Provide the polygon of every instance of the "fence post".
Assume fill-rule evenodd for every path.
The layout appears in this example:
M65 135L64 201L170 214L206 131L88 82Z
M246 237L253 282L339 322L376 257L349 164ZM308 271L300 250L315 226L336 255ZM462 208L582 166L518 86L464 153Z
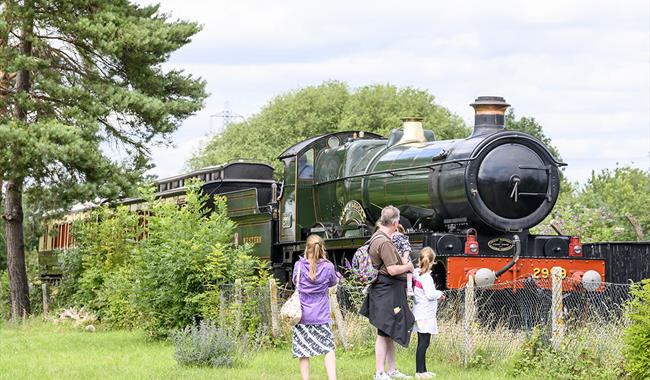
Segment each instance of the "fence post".
M224 292L224 288L220 286L219 295L219 323L221 328L223 328L225 322L226 316L226 312L225 308L226 302Z
M236 279L234 284L235 298L235 305L236 309L235 314L236 331L239 333L241 331L242 315L242 305L243 301L242 288L242 283L241 279Z
M329 289L329 294L330 306L333 311L336 325L342 345L347 350L349 346L348 341L347 332L345 322L338 301L337 296L337 292L338 286L335 286Z
M463 364L466 368L468 366L470 357L473 355L473 326L475 315L475 295L474 276L469 274L468 281L465 288L464 321L464 349Z
M43 313L45 317L47 317L49 312L49 308L48 291L47 283L45 282L43 283L42 284L42 293Z
M563 316L562 287L562 273L563 271L561 267L554 267L551 269L552 287L552 302L551 306L552 320L552 339L551 337L552 344L555 349L559 349L562 340L564 336L565 328L565 322Z
M277 300L277 287L276 282L274 278L270 278L269 281L270 306L271 314L271 330L273 338L279 336L279 320Z

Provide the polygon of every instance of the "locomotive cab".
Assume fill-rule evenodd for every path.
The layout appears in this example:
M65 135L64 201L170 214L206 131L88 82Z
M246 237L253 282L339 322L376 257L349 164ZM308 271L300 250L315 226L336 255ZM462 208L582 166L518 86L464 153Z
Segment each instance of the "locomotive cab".
M284 163L283 191L279 204L279 229L280 243L303 241L312 231L325 232L326 238L332 224L329 218L319 218L318 210L322 205L327 209L331 208L316 195L317 177L322 176L322 172L332 168L336 171L335 176L339 175L335 161L324 159L322 153L327 150L335 150L347 143L361 139L377 139L382 137L376 134L352 131L347 131L322 135L303 141L287 149L277 158Z

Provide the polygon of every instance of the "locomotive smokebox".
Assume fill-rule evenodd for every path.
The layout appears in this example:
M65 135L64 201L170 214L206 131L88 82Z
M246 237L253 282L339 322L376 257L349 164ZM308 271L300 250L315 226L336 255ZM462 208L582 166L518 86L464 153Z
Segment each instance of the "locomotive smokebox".
M479 96L474 102L469 105L475 109L475 123L474 130L471 137L485 135L501 131L505 128L505 113L510 104L506 103L504 97L490 96Z

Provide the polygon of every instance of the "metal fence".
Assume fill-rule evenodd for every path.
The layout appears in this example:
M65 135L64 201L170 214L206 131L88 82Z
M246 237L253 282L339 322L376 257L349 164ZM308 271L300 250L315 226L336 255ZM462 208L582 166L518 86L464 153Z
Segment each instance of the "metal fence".
M451 358L467 364L478 354L483 356L508 357L516 353L529 335L535 331L545 339L558 344L562 341L569 343L577 340L598 350L614 351L619 350L622 333L627 323L624 314L630 291L630 284L603 283L596 290L587 290L580 283L570 279L558 280L555 293L552 279L526 279L503 283L488 288L468 287L444 291L446 299L439 303L438 316L439 333L433 340L437 348ZM269 285L247 290L236 284L222 286L220 308L218 318L219 323L232 324L233 328L246 329L252 320L268 334L280 339L290 339L290 328L278 318L280 307L293 292L285 286L277 286L272 279ZM368 347L374 343L376 331L358 311L365 297L362 286L343 281L330 296L334 331L340 346L345 349L354 349L360 346Z

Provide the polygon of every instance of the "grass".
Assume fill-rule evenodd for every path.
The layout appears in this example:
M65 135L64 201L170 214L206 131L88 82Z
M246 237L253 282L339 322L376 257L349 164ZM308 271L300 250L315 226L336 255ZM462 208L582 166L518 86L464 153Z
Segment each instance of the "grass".
M173 357L173 346L167 342L154 342L147 340L143 333L124 331L100 331L90 333L70 327L31 320L22 325L0 325L0 379L183 379L279 379L286 380L299 378L297 361L291 357L290 348L263 350L251 361L230 369L192 368L178 366ZM337 371L339 379L370 379L374 369L374 355L371 349L337 353ZM438 379L465 379L469 378L494 379L510 379L505 368L477 369L463 369L443 359L434 359L432 351L428 362L430 370L438 374ZM405 373L414 374L414 354L412 348L398 350L398 367ZM321 357L312 360L312 379L326 379ZM435 340L430 350L435 350Z

